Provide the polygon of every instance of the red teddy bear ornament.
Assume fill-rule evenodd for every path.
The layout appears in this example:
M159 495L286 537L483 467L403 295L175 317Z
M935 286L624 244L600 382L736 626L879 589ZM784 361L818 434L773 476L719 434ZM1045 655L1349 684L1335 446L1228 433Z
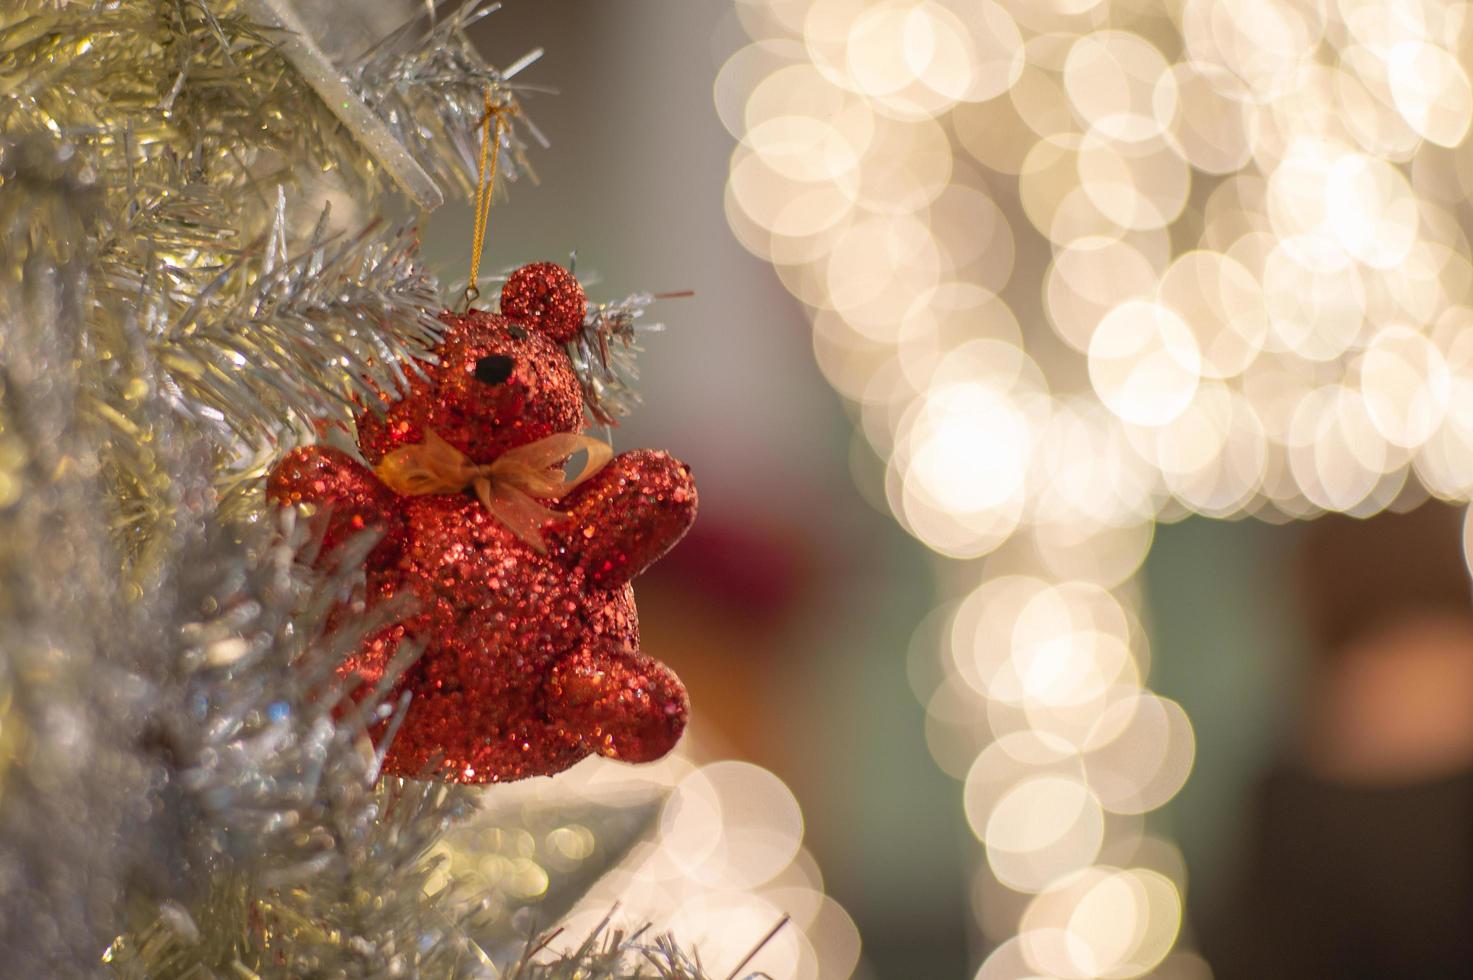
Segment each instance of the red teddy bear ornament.
M379 682L402 642L422 643L424 652L399 680L393 694L410 691L410 706L386 754L384 772L476 784L558 773L592 753L632 762L653 761L673 748L685 726L689 707L682 684L668 668L641 653L631 580L674 546L693 522L698 498L688 468L663 452L638 450L610 457L606 446L579 434L584 424L583 390L565 345L582 331L587 303L576 278L556 265L543 263L518 269L502 290L500 315L474 310L440 315L447 328L434 363L409 372L408 393L380 414L364 411L357 419L358 445L371 470L332 447L310 446L293 451L271 472L267 494L280 504L305 505L328 512L324 553L358 530L375 527L383 535L366 560L368 606L410 593L413 613L372 635L341 670L371 685ZM590 463L579 477L565 479L561 465L579 448L588 450Z

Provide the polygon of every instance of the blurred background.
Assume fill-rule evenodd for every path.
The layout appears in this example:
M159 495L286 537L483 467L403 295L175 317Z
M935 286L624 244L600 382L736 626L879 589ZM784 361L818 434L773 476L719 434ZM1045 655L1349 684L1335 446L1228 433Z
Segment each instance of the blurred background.
M696 758L745 760L751 768L707 772L711 808L747 795L784 814L782 859L744 882L780 909L791 879L828 899L810 916L804 975L900 978L1469 976L1473 968L1459 924L1473 909L1472 679L1462 510L1424 500L1465 500L1473 486L1473 356L1467 235L1470 6L1433 0L1005 0L625 0L618 4L510 0L478 26L482 50L497 65L546 49L519 77L528 113L551 145L492 212L488 267L575 255L595 301L642 290L695 292L651 311L668 329L641 356L643 407L614 434L616 447L660 446L693 465L703 498L696 531L638 585L647 650L678 670L692 693ZM424 226L426 248L447 281L465 275L471 214L450 205ZM665 810L664 832L714 835L736 827ZM627 875L606 896L639 893Z

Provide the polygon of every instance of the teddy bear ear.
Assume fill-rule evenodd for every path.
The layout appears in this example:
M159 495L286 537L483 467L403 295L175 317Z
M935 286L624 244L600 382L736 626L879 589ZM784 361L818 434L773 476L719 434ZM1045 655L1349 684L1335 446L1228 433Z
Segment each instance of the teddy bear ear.
M522 266L508 278L501 291L500 310L502 315L517 320L559 344L574 340L583 328L587 307L586 295L573 273L553 263L543 262Z

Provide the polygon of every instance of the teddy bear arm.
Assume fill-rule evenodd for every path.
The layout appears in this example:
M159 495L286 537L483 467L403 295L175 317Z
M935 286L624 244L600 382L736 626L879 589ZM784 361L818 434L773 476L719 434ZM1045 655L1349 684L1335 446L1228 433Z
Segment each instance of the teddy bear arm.
M324 512L326 525L323 541L323 554L328 553L357 533L369 529L390 530L399 523L395 496L372 472L345 453L330 447L314 445L294 449L272 469L267 482L267 497L280 505L306 507Z
M688 467L666 453L653 450L637 450L618 455L593 478L576 488L563 503L569 519L554 531L565 555L585 572L589 584L599 588L616 588L630 581L670 550L690 528L695 516L698 495Z

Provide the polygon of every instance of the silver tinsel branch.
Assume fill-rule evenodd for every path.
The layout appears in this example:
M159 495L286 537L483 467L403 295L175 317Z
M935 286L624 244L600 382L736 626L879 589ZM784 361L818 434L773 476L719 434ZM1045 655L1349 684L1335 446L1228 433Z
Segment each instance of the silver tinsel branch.
M629 413L638 404L636 355L640 350L639 335L661 331L663 324L641 322L645 310L657 299L651 293L638 293L619 301L591 304L585 318L583 330L567 347L582 383L585 403L593 417L606 425Z
M349 614L362 587L358 559L373 542L358 540L333 570L313 570L318 528L262 506L257 479L277 448L311 425L347 419L356 398L402 385L399 364L433 344L440 286L417 264L414 235L381 218L394 194L378 165L276 49L274 37L228 0L14 0L0 9L0 954L5 976L168 978L319 977L704 978L699 965L664 939L599 930L571 953L554 956L537 936L510 947L506 905L446 884L431 847L476 804L469 790L379 778L369 725L394 721L404 704L347 698L334 667L380 619ZM473 6L411 23L344 70L359 95L438 182L466 189L485 86L502 105L515 98L507 77L482 63L465 36ZM642 302L602 309L583 359L611 384Z
M251 248L194 289L175 293L150 332L164 360L181 408L226 427L231 435L253 444L269 437L287 424L308 427L316 420L349 417L356 407L404 383L399 359L409 353L425 354L438 338L438 290L433 279L414 263L418 244L407 228L384 237L373 225L350 237L327 238L327 210L298 255L288 256L285 235L285 193L278 197L278 219L263 247Z
M542 55L541 49L534 49L504 70L485 65L467 36L468 27L500 6L471 0L444 17L436 12L450 3L426 4L423 13L372 47L349 69L355 91L389 123L440 184L468 195L474 194L485 96L489 87L493 107L515 110L508 113L499 176L511 181L533 174L526 154L528 137L544 148L548 142L518 106L519 88L513 79Z
M78 976L95 972L97 943L114 931L130 880L159 841L133 831L149 815L151 791L163 768L142 746L144 723L153 702L141 671L158 632L145 611L127 602L106 532L104 497L98 482L100 427L87 411L86 379L77 368L88 346L82 281L89 256L71 245L85 240L88 188L75 169L38 148L30 148L28 167L9 154L0 206L6 245L0 279L0 487L0 805L0 948L17 976Z

